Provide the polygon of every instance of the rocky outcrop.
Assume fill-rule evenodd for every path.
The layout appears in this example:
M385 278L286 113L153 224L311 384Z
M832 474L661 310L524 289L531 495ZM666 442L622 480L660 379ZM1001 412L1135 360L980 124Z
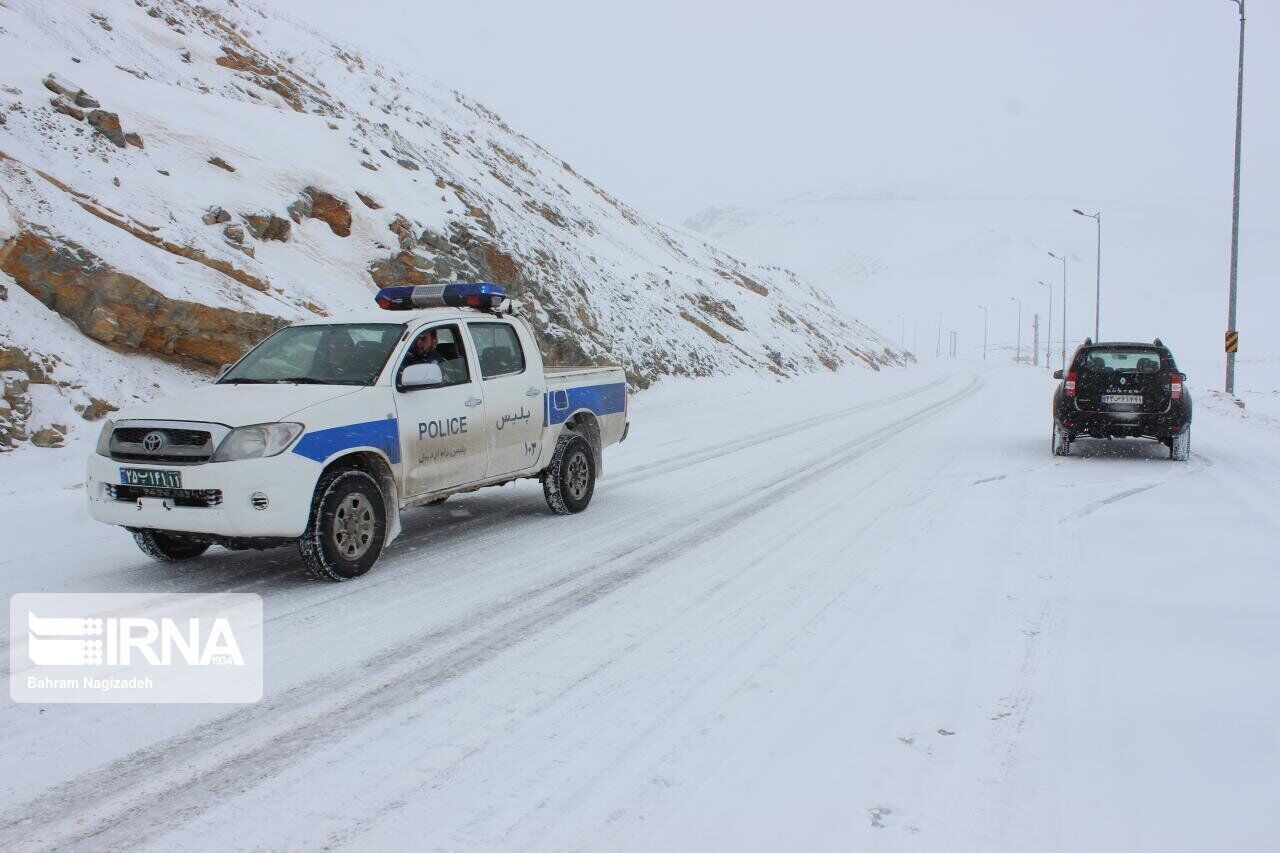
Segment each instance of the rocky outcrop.
M256 238L262 240L273 240L287 243L291 234L291 224L289 220L267 213L261 214L244 214L243 218L251 234Z
M93 126L96 131L105 137L119 148L124 148L127 144L124 131L122 129L119 117L116 113L95 109L86 114L86 118L89 124Z
M309 185L304 191L304 195L310 200L310 208L309 217L323 221L329 226L333 234L340 237L347 237L351 234L352 217L347 202L330 193Z
M86 335L107 345L133 349L210 368L236 360L242 352L285 323L277 317L250 312L242 312L168 298L135 277L117 271L83 247L69 241L59 241L31 232L23 232L0 247L0 269L31 295L74 324Z

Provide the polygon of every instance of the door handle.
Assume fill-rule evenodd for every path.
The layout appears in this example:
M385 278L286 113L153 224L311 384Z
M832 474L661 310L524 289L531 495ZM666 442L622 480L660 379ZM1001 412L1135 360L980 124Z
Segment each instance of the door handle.
M526 396L530 397L534 397L541 396L543 392L541 388L535 387L530 387L526 392Z
M468 407L472 407L479 406L483 402L481 398L473 398L466 399L464 405Z

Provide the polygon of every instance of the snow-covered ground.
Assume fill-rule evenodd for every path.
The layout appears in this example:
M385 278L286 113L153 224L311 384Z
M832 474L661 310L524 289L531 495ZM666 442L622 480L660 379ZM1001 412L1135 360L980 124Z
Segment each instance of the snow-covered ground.
M593 505L580 517L550 516L534 483L477 493L407 515L404 533L367 578L337 586L306 582L294 552L211 553L177 568L148 562L123 533L88 521L78 488L81 453L21 449L3 462L0 571L5 591L230 591L261 593L267 612L267 695L254 706L15 705L0 710L0 849L507 849L1187 851L1272 849L1280 838L1280 729L1279 418L1198 391L1192 461L1174 464L1156 443L1081 442L1070 459L1048 454L1050 381L1042 370L937 361L909 370L802 378L785 384L747 378L665 383L635 398L631 439L611 453Z

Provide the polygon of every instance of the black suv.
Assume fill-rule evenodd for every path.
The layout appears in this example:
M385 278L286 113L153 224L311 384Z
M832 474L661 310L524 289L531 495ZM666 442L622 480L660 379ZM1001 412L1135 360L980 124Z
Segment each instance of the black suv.
M1179 372L1169 349L1158 338L1152 343L1093 343L1089 338L1076 350L1067 371L1055 371L1054 378L1062 380L1055 392L1053 402L1052 453L1059 456L1069 455L1072 441L1081 436L1100 438L1145 437L1157 440L1169 447L1171 460L1184 461L1190 456L1190 429L1192 417L1192 400L1185 387L1186 376Z

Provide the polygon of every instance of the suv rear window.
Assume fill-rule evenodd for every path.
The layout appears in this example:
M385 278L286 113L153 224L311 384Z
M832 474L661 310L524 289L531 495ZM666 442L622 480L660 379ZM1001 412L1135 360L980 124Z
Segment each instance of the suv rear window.
M1145 373L1155 373L1161 370L1164 359L1162 351L1154 348L1145 348L1129 347L1127 348L1093 348L1081 353L1076 369L1082 372L1100 372L1109 370L1134 371Z

